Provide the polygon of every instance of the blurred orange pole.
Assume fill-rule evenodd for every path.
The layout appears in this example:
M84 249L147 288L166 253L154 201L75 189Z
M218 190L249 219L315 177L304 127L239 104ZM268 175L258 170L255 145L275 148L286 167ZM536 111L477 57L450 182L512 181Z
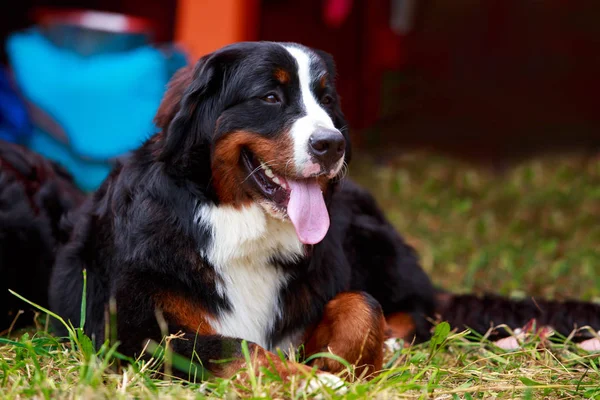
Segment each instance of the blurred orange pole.
M184 47L192 61L227 44L240 41L255 40L258 36L258 26L259 0L178 0L177 6L175 36L176 42Z

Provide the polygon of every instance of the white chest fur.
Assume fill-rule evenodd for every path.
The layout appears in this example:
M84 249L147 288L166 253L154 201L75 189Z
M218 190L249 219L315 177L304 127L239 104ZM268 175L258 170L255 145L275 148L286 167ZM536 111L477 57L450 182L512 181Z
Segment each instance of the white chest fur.
M217 291L228 299L231 305L231 311L220 315L212 322L214 330L225 336L246 339L267 348L272 347L267 338L277 317L281 317L280 290L289 277L282 269L272 264L272 257L276 255L287 262L297 260L302 254L303 248L291 223L267 216L259 205L253 205L239 209L228 206L202 206L196 216L198 222L210 227L212 235L212 243L202 254L215 268L223 283L217 282Z

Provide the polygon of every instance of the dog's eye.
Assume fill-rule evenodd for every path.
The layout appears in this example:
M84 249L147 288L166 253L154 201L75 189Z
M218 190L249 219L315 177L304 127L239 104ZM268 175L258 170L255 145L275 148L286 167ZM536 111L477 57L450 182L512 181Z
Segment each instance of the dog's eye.
M333 98L332 97L328 95L324 95L321 99L321 104L324 105L328 105L332 104L333 100Z
M279 98L276 94L271 93L261 98L262 101L272 104L280 103L281 102Z

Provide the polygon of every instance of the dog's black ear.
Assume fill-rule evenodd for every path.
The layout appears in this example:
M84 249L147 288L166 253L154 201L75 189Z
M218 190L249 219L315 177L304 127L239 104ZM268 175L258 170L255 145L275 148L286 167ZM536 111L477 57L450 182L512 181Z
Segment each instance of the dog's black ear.
M179 163L187 152L195 150L205 145L212 135L218 114L218 96L223 82L224 72L224 64L220 61L221 55L218 51L201 58L193 68L186 67L177 72L170 83L155 119L157 126L162 129L163 140L160 158L163 162L168 160L172 163Z
M336 97L333 109L333 120L335 127L341 131L346 140L346 146L345 159L346 163L349 163L351 159L351 153L352 149L350 139L348 124L342 111L340 98L336 91L335 93ZM337 78L337 70L333 56L325 51L316 49L314 50L325 64L329 76L334 86Z

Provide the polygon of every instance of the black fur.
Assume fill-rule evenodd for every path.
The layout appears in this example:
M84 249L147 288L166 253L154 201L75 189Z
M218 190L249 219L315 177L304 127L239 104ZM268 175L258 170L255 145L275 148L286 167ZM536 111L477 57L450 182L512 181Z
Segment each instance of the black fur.
M47 306L47 287L54 258L55 246L60 238L59 222L62 215L83 200L83 194L76 189L69 175L59 166L20 146L0 140L0 277L0 332L10 326L19 310L30 310L30 307L8 292L8 288L41 306ZM32 322L30 313L17 319L14 327L20 327Z
M489 338L493 340L508 336L510 334L505 328L490 329L499 325L507 325L512 329L524 327L534 318L537 327L550 326L557 332L566 337L571 335L576 328L591 327L597 332L600 328L600 305L573 301L557 301L537 300L530 298L519 300L513 300L494 295L478 296L467 294L465 295L449 295L449 301L444 303L439 310L441 315L454 327L461 329L469 328L481 334L489 333ZM594 337L589 330L583 329L575 332L573 341L580 341Z
M220 136L239 129L249 130L267 136L285 131L294 120L302 115L302 110L294 105L300 93L274 86L271 70L278 66L294 71L294 60L279 45L268 43L245 43L231 46L201 59L195 67L193 79L183 94L180 104L171 111L175 116L163 124L163 133L147 142L120 168L115 171L77 213L69 242L59 253L50 288L51 307L60 314L78 325L82 284L82 271L86 268L88 282L86 331L100 344L105 340L105 309L111 296L117 303L118 335L122 351L128 354L139 353L145 339L160 340L161 336L155 313L156 297L173 290L195 301L208 312L216 315L230 308L228 300L215 291L215 270L199 253L211 243L209 231L195 222L194 213L201 204L218 201L211 186L210 156L213 144ZM331 228L323 241L307 250L307 256L298 262L291 264L279 260L275 253L272 261L293 275L282 290L283 317L276 320L271 337L272 343L318 321L326 303L339 293L351 290L368 291L380 302L386 312L404 311L412 313L422 321L434 312L433 288L418 264L416 257L387 222L369 194L349 182L342 182L341 189L332 184L326 196L330 206ZM211 336L189 341L174 341L174 349L190 357L193 349L205 363L224 347L238 351L239 338L220 338ZM327 108L337 127L349 138L334 87L330 85L328 95L335 99ZM273 89L285 100L285 107L264 104L258 97ZM316 58L311 67L325 69L332 81L335 76L333 62L328 58ZM419 325L418 337L427 338L427 323ZM170 332L181 328L170 323ZM191 339L195 332L185 332Z
M231 46L207 56L199 61L189 82L181 85L181 102L168 107L156 120L163 131L147 142L107 179L102 186L72 218L74 222L70 242L59 251L50 289L51 306L61 315L78 325L83 269L88 273L87 320L85 329L100 345L105 339L105 311L110 297L117 303L118 336L124 353L137 354L146 339L161 340L161 334L155 315L155 299L168 291L176 291L213 315L228 311L232 304L216 291L217 274L201 253L212 241L208 228L195 222L195 211L203 204L219 202L211 185L211 156L214 142L222 135L241 129L253 131L269 137L283 131L303 112L294 105L296 92L285 92L273 82L271 71L279 65L293 71L293 61L278 45L270 43L244 43ZM318 321L326 303L337 294L346 291L364 291L380 303L385 314L404 312L411 314L416 324L417 340L426 340L430 334L430 321L436 310L436 294L429 279L420 267L415 253L396 232L368 193L347 180L331 186L325 194L331 218L330 231L322 242L306 249L306 257L294 263L286 262L273 253L273 266L288 271L292 277L281 291L282 317L276 319L270 338L271 343ZM195 332L185 331L189 341L173 341L174 349L189 357L194 352L205 362L239 353L239 338L226 338L210 335L195 339ZM441 310L457 326L468 324L485 332L489 317L461 318L466 302L462 300ZM334 100L328 110L336 125L349 139L335 89L330 82L327 89ZM320 52L311 68L325 68L332 79L336 76L332 59ZM286 102L286 106L267 105L259 99L267 91L274 91ZM169 321L171 333L183 328ZM493 322L503 323L504 317Z
M215 141L232 131L243 129L272 137L286 130L303 111L294 104L299 93L278 86L273 80L271 71L278 66L294 71L294 62L279 45L271 43L243 43L233 45L202 58L188 78L183 70L174 79L156 118L160 131L111 173L102 185L80 208L66 215L59 230L57 219L71 206L63 205L42 223L30 204L42 204L26 194L23 185L4 173L0 176L0 223L3 217L16 227L9 230L0 225L0 260L44 267L36 281L44 285L55 239L62 237L65 241L57 255L50 286L50 307L75 325L79 324L83 270L87 270L87 319L84 330L100 345L105 341L106 314L110 298L116 301L118 338L121 343L120 351L132 355L140 353L145 339L161 340L162 334L156 318L156 299L168 292L181 294L209 314L216 315L232 308L228 298L216 292L219 275L201 253L213 240L209 228L196 222L196 210L204 204L216 204L220 201L212 185L211 158ZM370 194L348 180L331 182L325 196L331 219L330 231L321 243L306 248L306 255L297 262L286 261L275 252L270 263L290 273L291 277L281 291L282 316L276 318L270 337L271 344L318 321L327 302L343 291L362 291L381 305L384 313L406 312L413 316L418 341L430 337L430 319L438 311L456 327L470 326L485 334L490 322L523 325L529 318L540 316L531 306L502 299L484 300L466 296L449 296L450 300L438 303L431 282L419 265L416 254L402 239L386 219ZM183 330L189 341L177 340L171 342L174 350L189 357L194 353L209 367L218 368L209 361L239 355L240 339L209 335L199 337L174 322L166 315L170 333ZM317 51L311 69L327 71L330 80L324 90L333 99L326 110L347 141L346 162L350 159L349 136L334 85L335 67L330 56ZM544 319L566 330L577 321L580 325L589 323L600 329L593 306L582 304L581 309L594 312ZM260 100L267 91L275 91L284 101L283 105L266 104ZM44 286L27 286L30 297L44 293ZM572 304L549 308L549 313L580 308ZM1 273L16 282L15 269L7 270L3 261ZM38 253L26 251L27 245L41 248L38 258L25 259ZM46 198L60 198L60 191Z
M166 121L161 127L165 133L164 142L159 143L156 152L160 155L156 161L162 161L168 174L179 182L192 183L199 188L207 199L218 202L209 183L212 177L210 167L210 156L213 149L212 144L224 135L237 130L247 130L268 137L279 135L288 129L294 121L304 114L299 104L300 93L297 89L297 66L292 56L279 44L261 42L235 44L201 58L194 67L192 82L185 90L172 119ZM326 89L317 95L330 95L334 101L327 106L335 124L345 137L347 145L346 160L350 157L350 140L347 127L333 83L336 74L333 59L325 53L319 53L324 58L316 59L310 69L327 71L330 78ZM282 68L290 72L291 85L278 85L273 75L275 68ZM283 107L279 104L266 104L261 99L267 93L274 93L282 99Z

